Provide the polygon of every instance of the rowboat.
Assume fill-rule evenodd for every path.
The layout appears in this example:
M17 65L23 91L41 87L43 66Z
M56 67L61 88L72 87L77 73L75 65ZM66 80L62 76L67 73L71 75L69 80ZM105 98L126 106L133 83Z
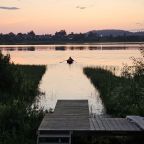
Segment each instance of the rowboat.
M74 61L70 56L68 60L66 60L68 64L72 64Z

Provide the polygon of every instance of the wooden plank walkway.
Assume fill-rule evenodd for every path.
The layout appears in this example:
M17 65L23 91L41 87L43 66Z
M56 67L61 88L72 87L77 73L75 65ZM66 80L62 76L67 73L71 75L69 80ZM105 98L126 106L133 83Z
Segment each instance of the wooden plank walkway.
M131 122L135 123L140 129L144 130L144 117L136 116L128 116L125 118Z
M90 122L91 129L90 127L90 129L94 131L111 131L116 132L118 131L121 132L119 131L124 132L138 132L142 130L135 124L131 122L124 118L104 118L100 116L96 116L95 118L89 118Z
M88 100L58 100L55 108L54 113L50 113L45 115L44 119L42 121L38 130L38 139L37 144L42 144L46 140L48 144L52 141L58 143L67 142L65 143L71 144L71 135L79 134L102 135L108 135L106 134L113 135L117 135L138 134L144 134L144 118L139 116L128 116L125 118L107 118L97 115L96 115L92 117L89 115Z
M144 118L139 116L129 116L126 118L105 118L101 116L96 115L95 117L91 118L89 115L88 101L86 100L58 100L56 105L54 113L50 114L46 114L39 128L39 130L83 130L102 131L128 131L140 131L144 130Z
M57 115L70 115L74 116L72 115L84 116L88 117L89 116L88 101L89 100L58 100L55 108L54 114Z
M59 100L56 105L54 113L50 114L47 114L44 118L39 128L39 131L44 130L88 130L90 126L89 125L89 118L88 101L86 100Z

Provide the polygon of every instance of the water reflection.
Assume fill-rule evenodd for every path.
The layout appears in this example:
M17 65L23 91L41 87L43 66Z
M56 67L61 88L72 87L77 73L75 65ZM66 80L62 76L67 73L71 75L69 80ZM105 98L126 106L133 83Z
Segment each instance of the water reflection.
M66 50L66 47L64 46L57 46L56 45L55 50L59 50L62 51Z
M82 66L80 65L75 64L71 65L67 65L66 63L63 63L59 65L50 65L49 64L47 73L45 74L43 78L42 83L40 86L41 90L45 92L45 96L40 98L39 104L40 108L41 106L47 109L51 108L50 107L54 108L56 103L57 99L88 99L89 101L90 108L91 112L95 113L99 113L99 114L103 112L103 107L101 99L99 98L99 94L98 92L93 86L84 74L83 75Z
M15 46L9 45L11 46L0 46L0 50L11 51L27 51L44 50L55 50L59 51L72 50L129 50L142 48L142 45L140 44L114 44L116 45L112 44L100 44L92 45L88 45L84 44L86 45L41 45L31 46L27 45Z
M128 58L132 57L130 56L139 57L140 54L138 50L140 46L139 44L135 45L59 45L31 46L0 46L0 49L3 50L3 53L7 53L7 52L11 54L12 61L19 64L45 64L48 68L41 82L40 87L41 91L46 94L41 96L38 103L39 107L44 107L44 109L54 108L56 103L57 99L89 99L90 111L99 114L104 112L104 108L97 89L96 90L89 80L83 73L83 67L88 66L101 66L106 65L110 66L112 65L117 66L121 66L123 62L131 65L131 60ZM69 66L66 62L60 63L68 58L71 56L77 62Z

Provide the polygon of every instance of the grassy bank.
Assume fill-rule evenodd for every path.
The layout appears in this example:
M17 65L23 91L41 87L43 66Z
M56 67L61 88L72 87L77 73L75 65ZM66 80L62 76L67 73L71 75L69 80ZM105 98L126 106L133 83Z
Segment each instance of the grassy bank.
M134 67L135 69L133 73L131 73L131 67L126 66L123 68L122 75L118 77L110 70L104 69L99 67L95 68L91 68L87 67L83 70L86 75L91 81L94 86L99 90L100 94L101 97L106 109L106 112L111 115L119 117L124 117L128 115L139 115L144 116L144 71L144 67L142 59L138 60L134 59Z
M0 53L0 107L0 144L32 144L36 143L36 132L39 125L42 119L44 114L43 110L37 110L36 107L32 108L31 107L31 106L39 92L39 83L42 77L45 72L46 68L45 66L23 65L16 65L10 62L10 57L9 55L5 56Z

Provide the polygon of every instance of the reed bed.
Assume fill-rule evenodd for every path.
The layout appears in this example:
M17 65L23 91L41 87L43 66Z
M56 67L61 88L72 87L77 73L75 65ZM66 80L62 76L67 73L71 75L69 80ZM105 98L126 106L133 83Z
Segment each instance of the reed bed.
M113 69L108 68L108 69L101 67L93 67L95 68L89 67L85 67L83 70L84 74L89 78L91 82L99 91L103 102L106 109L107 114L114 116L120 117L124 117L128 115L139 115L144 116L144 63L143 59L144 57L144 53L142 49L141 54L142 52L142 58L136 59L133 58L133 65L134 66L130 67L126 65L122 68L121 74L120 76L116 76Z

